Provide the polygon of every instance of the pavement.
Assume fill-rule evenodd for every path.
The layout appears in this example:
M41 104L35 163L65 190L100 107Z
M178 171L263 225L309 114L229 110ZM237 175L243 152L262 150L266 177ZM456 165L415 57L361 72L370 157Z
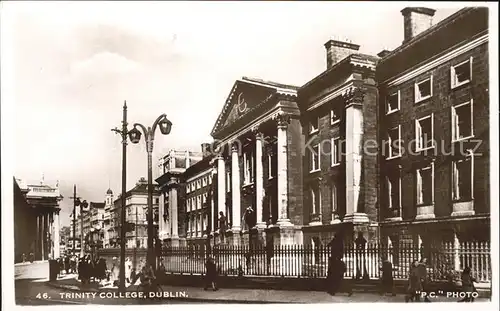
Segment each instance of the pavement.
M162 287L163 292L154 295L160 296L153 299L146 297L138 297L137 287L133 285L129 286L126 293L119 293L116 287L108 286L99 286L95 284L82 286L81 282L76 279L76 275L65 275L52 282L48 281L48 263L34 263L30 265L16 265L15 270L16 278L15 285L17 305L50 305L61 304L65 305L84 304L110 305L177 304L210 303L226 304L243 303L340 303L359 302L363 303L380 302L386 302L399 303L404 302L404 296L399 294L395 296L364 292L355 290L352 296L342 293L332 296L325 292L317 291L301 291L279 290L222 288L217 291L206 291L198 287L172 286L167 285ZM436 296L432 301L437 302L455 302L459 299ZM481 298L475 301L490 301Z

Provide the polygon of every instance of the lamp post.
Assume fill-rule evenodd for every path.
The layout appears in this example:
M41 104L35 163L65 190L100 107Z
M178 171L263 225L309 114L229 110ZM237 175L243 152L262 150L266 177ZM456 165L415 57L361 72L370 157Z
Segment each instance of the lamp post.
M127 106L125 100L123 110L122 129L120 130L116 128L112 130L120 135L122 139L122 188L121 201L120 228L121 226L120 235L120 259L119 282L119 288L121 291L125 291L125 219L125 210L126 178L126 151L128 130L127 125Z
M73 235L72 252L74 256L76 253L76 248L75 250L76 244L76 207L79 206L80 208L81 230L81 240L80 238L81 246L80 244L81 251L80 251L82 255L83 247L83 212L82 214L83 209L88 207L88 204L86 200L81 201L81 198L76 196L76 185L74 185L74 193L73 197L69 197L73 199L74 206L73 209Z
M165 114L161 114L155 121L152 127L147 128L141 124L137 123L134 124L134 128L130 130L129 135L131 142L135 144L139 143L141 136L141 131L138 130L137 127L141 128L145 137L148 162L148 197L147 201L148 205L147 221L148 225L148 244L147 261L156 271L156 262L154 248L154 234L153 211L152 203L153 199L152 170L152 158L153 146L155 130L159 125L162 135L167 135L171 132L172 123L167 118Z

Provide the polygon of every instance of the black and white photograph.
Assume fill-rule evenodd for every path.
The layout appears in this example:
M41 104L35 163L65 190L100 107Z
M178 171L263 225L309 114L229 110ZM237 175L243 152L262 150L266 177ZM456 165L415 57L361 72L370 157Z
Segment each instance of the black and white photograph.
M122 306L135 305L140 308L182 305L197 308L227 304L314 304L314 308L349 303L375 303L379 306L433 302L432 308L463 308L464 303L479 303L478 309L498 309L498 101L498 7L496 3L424 2L190 1L1 1L2 299L9 310L29 307Z

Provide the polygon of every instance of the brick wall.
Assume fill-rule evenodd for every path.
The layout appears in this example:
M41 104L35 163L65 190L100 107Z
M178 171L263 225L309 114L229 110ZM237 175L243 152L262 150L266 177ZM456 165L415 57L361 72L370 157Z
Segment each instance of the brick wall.
M430 114L434 114L434 138L437 143L436 151L428 152L428 156L435 156L435 216L449 216L452 211L452 156L448 155L455 145L455 154L459 153L461 145L452 144L452 132L451 107L473 99L473 125L474 139L481 138L482 142L476 153L484 154L474 158L474 197L476 213L489 213L489 148L488 137L489 123L488 76L488 62L487 45L482 45L432 69L411 80L387 90L381 89L380 107L382 132L401 123L401 135L404 142L404 148L408 149L408 142L413 142L415 138L415 120ZM398 165L402 166L403 175L402 180L402 193L403 219L410 219L415 216L416 211L415 174L415 169L430 160L424 154L416 155L411 155L405 152L401 158L387 161L382 160L381 171L386 172L397 169ZM456 89L452 89L450 83L450 66L458 64L473 56L472 71L472 82ZM432 74L433 79L433 96L428 100L415 104L414 95L414 83ZM400 110L385 117L385 97L390 94L400 89ZM381 176L383 198L381 203L384 209L387 205L387 190L385 184L385 177ZM476 145L471 141L462 145L472 147ZM416 145L409 146L414 150Z
M332 213L332 204L331 183L337 182L337 188L339 211L342 216L345 212L345 166L342 159L341 164L332 167L331 150L331 139L338 137L343 140L345 136L345 117L342 117L340 123L331 125L330 113L332 106L345 105L341 99L336 99L330 103L304 115L302 120L303 128L303 133L306 145L312 147L319 143L320 145L320 171L310 173L310 166L311 161L310 154L310 150L306 147L304 150L303 163L304 181L303 185L304 201L304 223L307 224L311 221L312 208L310 187L319 185L319 190L321 194L321 219L323 224L327 224L331 221ZM319 129L317 133L313 134L309 134L309 121L313 118L319 118Z

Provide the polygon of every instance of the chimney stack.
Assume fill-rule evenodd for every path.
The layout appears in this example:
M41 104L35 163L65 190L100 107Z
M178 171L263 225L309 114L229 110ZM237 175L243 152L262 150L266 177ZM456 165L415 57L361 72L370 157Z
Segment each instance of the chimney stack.
M339 40L334 38L325 43L324 47L325 46L327 54L327 69L331 68L334 65L350 55L355 53L359 50L360 46L351 42L347 39L343 40Z
M377 54L378 57L383 58L392 53L391 52L391 51L387 49L383 49L382 51Z
M404 39L403 44L409 41L419 34L426 30L432 26L432 19L435 13L435 10L427 8L421 7L406 7L401 12L404 18Z

